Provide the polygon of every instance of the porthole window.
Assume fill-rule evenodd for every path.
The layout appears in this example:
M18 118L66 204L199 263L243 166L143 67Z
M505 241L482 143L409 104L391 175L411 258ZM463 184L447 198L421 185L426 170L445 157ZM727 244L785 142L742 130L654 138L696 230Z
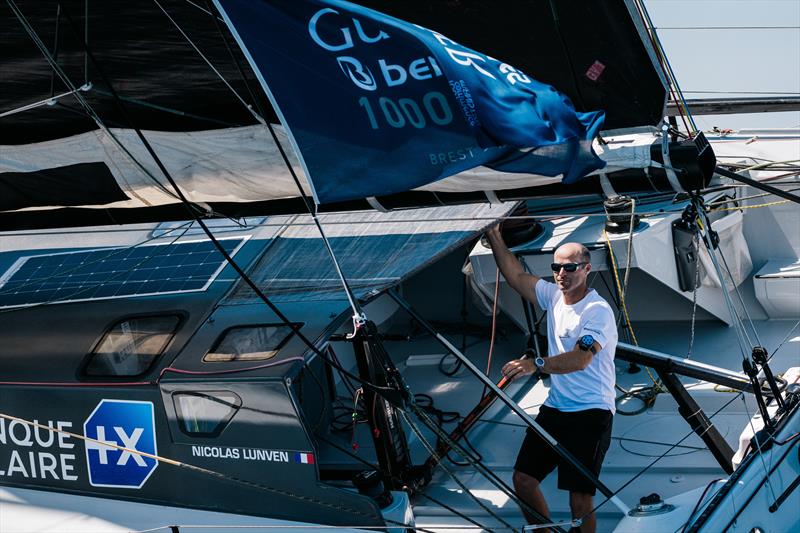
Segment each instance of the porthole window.
M176 315L155 316L128 318L113 325L105 334L91 354L84 370L85 374L89 376L135 376L145 373L154 361L165 349L174 335L180 322L180 317Z
M258 326L234 327L225 331L213 349L204 356L203 361L208 362L257 361L272 359L292 334L292 328L286 325L260 325Z
M174 393L172 397L178 418L181 431L189 436L208 437L217 437L240 408L242 403L240 397L233 392L225 391L192 391Z

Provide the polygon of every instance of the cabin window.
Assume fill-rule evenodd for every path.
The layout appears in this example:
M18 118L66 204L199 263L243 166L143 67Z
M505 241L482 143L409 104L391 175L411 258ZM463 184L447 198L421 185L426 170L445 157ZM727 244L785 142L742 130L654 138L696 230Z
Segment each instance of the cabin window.
M190 436L209 437L215 437L221 434L224 428L240 408L242 403L240 397L233 392L225 391L193 391L173 393L173 401L179 421L179 426L182 432Z
M292 334L292 328L286 325L261 325L259 326L236 327L226 330L214 348L204 356L203 361L208 362L253 361L272 359Z
M148 370L156 358L163 352L175 333L181 318L176 315L128 318L113 325L105 334L92 353L84 371L88 376L134 376L142 374Z

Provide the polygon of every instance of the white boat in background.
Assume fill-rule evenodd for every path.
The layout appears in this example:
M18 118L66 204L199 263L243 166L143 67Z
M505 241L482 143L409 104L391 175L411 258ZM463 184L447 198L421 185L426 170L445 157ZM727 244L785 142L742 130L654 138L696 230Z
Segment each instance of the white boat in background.
M640 0L476 3L454 9L451 2L358 2L400 18L365 19L363 9L337 0L114 3L8 1L1 9L4 77L0 82L0 361L0 532L165 531L513 531L580 528L552 475L544 484L552 515L525 525L511 480L514 457L547 392L547 381L502 382L499 370L505 362L539 346L546 316L507 287L479 235L501 220L512 249L531 271L546 275L554 248L567 241L582 242L592 251L591 285L616 308L621 340L617 354L618 411L596 498L599 532L796 531L800 524L800 248L800 130L683 131L664 114L687 113L684 99L666 105L666 94L678 90ZM496 59L466 51L449 37L505 61L497 70L520 83L527 73L567 94L587 124L605 111L605 130L570 147L586 158L586 178L566 185L547 160L540 173L514 166L553 156L539 146L474 148L504 156L462 169L467 152L424 144L430 165L456 169L445 177L376 194L383 177L416 176L411 152L431 121L445 130L449 100L387 92L377 106L358 100L378 138L376 111L407 136L388 156L369 143L344 143L352 124L330 119L345 108L314 109L315 132L289 118L309 111L308 85L282 80L297 97L282 101L258 51L277 31L287 42L306 31L327 52L345 53L355 39L372 46L405 21L432 28L456 64ZM442 68L431 55L403 65L383 55L377 71L392 88L405 75L423 82ZM322 103L345 82L372 91L355 53L337 58L335 88L317 94ZM298 48L288 53L276 41L276 57L312 77L318 74ZM261 24L259 8L282 15L311 10L310 21ZM376 176L357 160L382 161L392 162ZM454 93L468 121L467 91L459 84ZM340 192L325 185L326 171L345 180Z

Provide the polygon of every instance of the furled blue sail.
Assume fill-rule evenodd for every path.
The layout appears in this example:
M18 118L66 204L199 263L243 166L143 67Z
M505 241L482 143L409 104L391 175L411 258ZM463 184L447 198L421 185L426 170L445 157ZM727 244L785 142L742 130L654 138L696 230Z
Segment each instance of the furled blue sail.
M567 184L605 165L592 151L591 142L603 124L604 112L577 113L567 97L509 65L461 45L433 31L341 0L214 0L279 113L305 169L318 204L407 191L480 165L503 171L562 177Z

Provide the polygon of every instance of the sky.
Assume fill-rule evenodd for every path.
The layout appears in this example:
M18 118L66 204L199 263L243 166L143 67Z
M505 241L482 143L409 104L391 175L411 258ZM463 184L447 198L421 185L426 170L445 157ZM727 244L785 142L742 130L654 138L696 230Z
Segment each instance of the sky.
M800 96L800 0L645 0L645 4L680 85L687 98L779 96L770 93L779 93L786 96ZM800 128L800 111L796 112L706 116L695 117L699 129L708 130L714 127L737 129L748 128Z

